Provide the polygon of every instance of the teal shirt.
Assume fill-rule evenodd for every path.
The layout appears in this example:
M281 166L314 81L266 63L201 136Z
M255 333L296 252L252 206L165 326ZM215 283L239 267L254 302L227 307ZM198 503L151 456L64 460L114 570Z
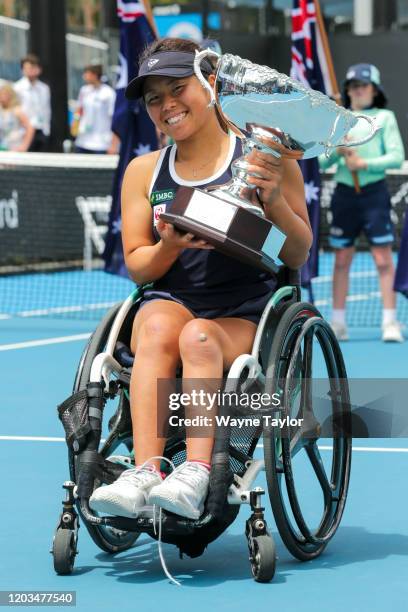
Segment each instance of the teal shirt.
M368 165L366 170L359 170L357 173L360 185L362 187L385 178L385 170L402 167L405 157L404 148L395 115L391 110L373 108L362 111L354 111L354 114L363 114L376 117L377 124L382 128L369 142L356 147L358 155L364 159ZM337 168L334 179L337 182L353 187L354 185L352 176L345 163L345 158L337 153L335 148L327 159L324 153L318 157L321 170L325 170L336 164ZM367 133L367 123L361 119L356 126L348 133L352 140L362 139Z

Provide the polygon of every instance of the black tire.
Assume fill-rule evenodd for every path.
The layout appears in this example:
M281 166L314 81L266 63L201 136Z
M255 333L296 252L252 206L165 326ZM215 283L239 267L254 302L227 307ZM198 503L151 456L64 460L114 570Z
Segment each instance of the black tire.
M58 528L55 534L52 551L54 564L54 568L57 574L62 575L68 575L72 573L74 565L76 553L76 549L75 536L73 530Z
M112 324L121 305L120 303L112 307L106 314L89 340L83 352L75 378L73 392L84 389L89 381L92 363L96 355L104 349ZM77 504L78 511L88 531L96 545L104 551L108 553L115 553L124 551L130 549L141 533L122 531L104 526L94 525L85 520L81 512L79 504ZM73 452L69 448L69 463L71 480L77 483L76 472L76 457ZM103 446L100 451L102 455L105 455Z
M341 436L333 436L332 466L330 476L325 473L317 443L319 430L317 425L316 435L304 442L301 437L294 443L295 437L281 435L279 428L264 427L264 452L266 476L271 505L279 532L286 546L293 556L304 562L320 555L338 528L345 506L350 475L351 455L351 436L342 430ZM350 413L350 402L346 371L339 345L329 325L313 305L305 303L297 303L288 307L283 314L272 343L266 375L265 391L269 394L284 390L284 406L290 403L290 390L294 388L292 380L298 380L294 374L295 367L302 380L312 379L313 338L316 338L323 355L328 377L333 384L333 393L330 397L331 408L337 422L346 427ZM304 449L311 464L323 494L324 508L318 527L313 530L309 528L300 508L292 466L292 459L295 451ZM298 387L301 391L301 407L309 405L311 411L307 414L313 415L311 387L306 383Z
M262 535L251 538L251 542L249 542L251 571L255 581L262 583L270 582L274 577L276 565L276 552L274 540L268 535Z

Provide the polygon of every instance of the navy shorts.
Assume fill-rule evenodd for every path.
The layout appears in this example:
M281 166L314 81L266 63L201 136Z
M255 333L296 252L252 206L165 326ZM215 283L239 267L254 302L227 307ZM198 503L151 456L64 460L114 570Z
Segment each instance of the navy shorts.
M337 249L350 247L354 245L356 238L363 232L371 246L384 246L394 242L394 229L390 214L391 208L390 197L385 180L381 180L361 188L361 193L356 193L355 188L339 183L336 188L331 201L331 209L333 216L330 232L329 241L330 246Z
M236 306L209 308L198 308L189 304L187 300L182 300L172 294L162 291L147 290L145 291L139 307L143 307L147 303L156 300L161 299L173 301L182 305L188 309L196 318L212 319L230 317L245 319L258 324L264 310L272 294L272 292L247 300L241 304Z

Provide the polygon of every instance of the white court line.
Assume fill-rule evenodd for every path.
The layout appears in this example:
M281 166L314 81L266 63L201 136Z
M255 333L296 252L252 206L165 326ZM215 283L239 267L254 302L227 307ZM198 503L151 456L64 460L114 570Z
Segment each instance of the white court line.
M61 437L52 437L30 436L10 436L0 435L0 441L20 441L61 442L65 442L65 438ZM408 452L408 448L386 447L353 447L353 451L372 452L385 452L406 453ZM331 446L321 445L323 446L318 446L319 450L332 450ZM261 443L257 445L257 448L263 448L263 444ZM101 443L106 442L102 438Z
M82 340L86 339L90 337L91 333L83 333L74 335L42 339L11 344L0 345L0 351L3 351L19 349L46 345L53 344Z
M92 303L81 305L74 306L56 307L41 309L27 311L23 311L17 312L15 316L23 317L27 317L42 316L52 314L60 314L65 313L78 312L103 309L112 307L116 302L103 302L101 303Z
M388 447L360 447L352 446L353 453L354 451L369 452L391 452L408 453L408 448ZM333 446L327 446L323 445L321 446L317 445L319 450L333 450ZM263 448L263 444L258 444L256 448Z
M27 441L50 442L65 442L65 438L59 437L52 437L30 436L0 436L0 440L15 441Z
M0 435L0 441L24 441L47 442L65 442L65 437L56 437L34 436L24 436ZM104 443L106 439L101 439L101 442Z

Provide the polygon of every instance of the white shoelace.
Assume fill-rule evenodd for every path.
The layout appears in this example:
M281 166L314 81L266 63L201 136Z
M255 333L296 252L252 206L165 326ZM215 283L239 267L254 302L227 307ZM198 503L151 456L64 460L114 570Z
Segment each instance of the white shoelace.
M179 466L170 474L168 478L179 480L181 482L186 483L190 485L194 488L199 485L202 479L202 471L197 463L185 462ZM179 474L182 469L183 473Z
M172 583L178 586L181 586L181 583L176 580L171 574L168 569L166 564L162 548L162 509L163 508L159 507L159 529L157 535L156 528L156 509L157 507L155 503L153 506L153 524L154 534L158 536L158 546L159 556L162 568L165 574ZM176 468L175 467L172 461L165 457L161 456L155 456L150 458L140 466L139 466L142 470L146 464L150 462L154 459L158 459L166 461L170 465L174 472Z
M143 464L135 468L129 468L123 471L120 476L121 480L125 480L135 485L146 482L149 475L156 472L156 468Z

